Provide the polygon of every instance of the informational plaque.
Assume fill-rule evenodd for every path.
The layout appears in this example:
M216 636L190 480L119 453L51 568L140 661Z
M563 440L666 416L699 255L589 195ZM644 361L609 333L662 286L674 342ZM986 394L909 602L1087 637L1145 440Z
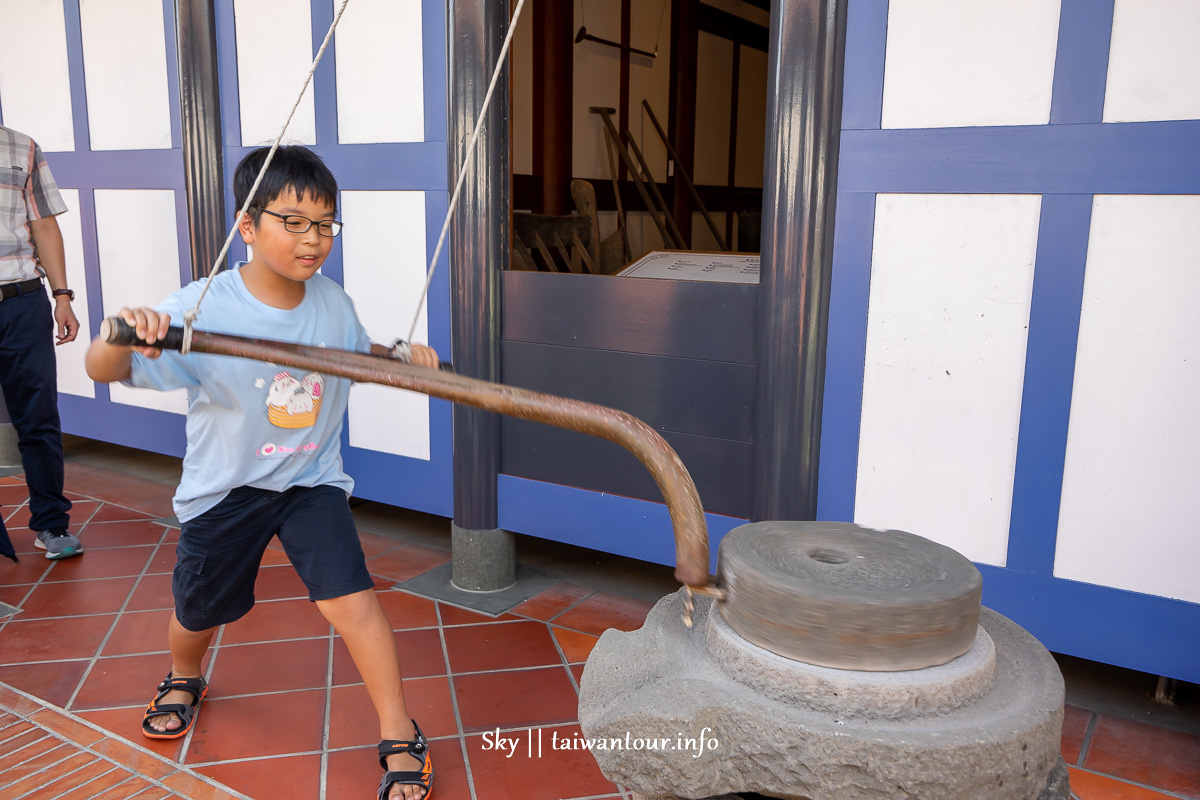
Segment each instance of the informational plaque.
M651 251L618 273L619 276L699 281L755 284L759 282L760 255L756 254L716 253L677 251Z

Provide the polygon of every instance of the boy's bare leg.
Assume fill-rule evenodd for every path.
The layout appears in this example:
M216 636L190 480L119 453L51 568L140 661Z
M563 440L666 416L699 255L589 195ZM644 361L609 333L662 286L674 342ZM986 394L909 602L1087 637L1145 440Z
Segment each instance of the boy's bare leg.
M404 699L399 662L393 632L374 591L370 590L317 602L318 608L343 639L360 674L379 718L381 739L412 740L416 734ZM410 785L392 785L388 800L419 800L426 792L421 787ZM388 757L389 770L421 770L421 760L409 754L402 753Z
M169 626L168 640L172 656L172 676L184 678L202 677L202 661L216 631L216 627L198 632L190 631L182 626L173 614ZM151 727L161 732L178 730L183 724L176 714L153 716L148 722ZM191 693L179 689L168 692L161 704L180 703L188 706L196 700Z

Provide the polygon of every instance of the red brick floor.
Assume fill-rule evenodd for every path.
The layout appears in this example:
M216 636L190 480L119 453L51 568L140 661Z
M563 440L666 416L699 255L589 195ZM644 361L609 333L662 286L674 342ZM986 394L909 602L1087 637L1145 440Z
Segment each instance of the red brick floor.
M257 586L259 603L247 618L220 631L208 661L212 685L193 733L178 742L152 741L139 736L141 711L169 666L165 640L176 528L158 521L169 509L170 486L111 469L74 466L69 471L74 530L85 544L84 556L52 563L33 548L24 486L19 477L0 478L0 510L23 561L0 560L0 600L23 610L0 620L0 798L169 798L373 798L380 774L375 759L376 723L369 700L343 644L314 609L281 550L268 551ZM585 750L556 753L535 765L485 748L483 734L498 729L518 738L535 729L570 737L577 729L577 692L583 663L603 630L638 628L651 604L607 589L564 580L496 619L388 587L447 561L449 552L366 532L361 536L401 653L410 708L429 738L437 776L436 800L630 800L630 793L606 780ZM1200 737L1068 706L1062 746L1077 800L1200 799Z

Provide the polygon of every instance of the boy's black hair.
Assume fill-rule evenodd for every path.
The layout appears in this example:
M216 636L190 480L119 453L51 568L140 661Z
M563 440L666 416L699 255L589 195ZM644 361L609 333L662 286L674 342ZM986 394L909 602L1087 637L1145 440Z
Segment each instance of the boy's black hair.
M338 190L336 179L320 157L306 147L295 145L278 147L256 192L248 214L257 226L261 215L258 209L267 206L281 194L290 189L300 198L308 196L318 201L329 202L336 215ZM242 208L270 148L262 147L247 154L236 167L233 179L235 209Z

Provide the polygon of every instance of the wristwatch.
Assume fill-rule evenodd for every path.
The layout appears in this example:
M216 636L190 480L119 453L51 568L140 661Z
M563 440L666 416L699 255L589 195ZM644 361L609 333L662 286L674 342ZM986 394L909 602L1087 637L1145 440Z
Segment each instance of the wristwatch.
M62 289L56 289L52 290L52 295L56 297L61 296L66 296L72 303L75 298L75 294L74 290L67 288Z

